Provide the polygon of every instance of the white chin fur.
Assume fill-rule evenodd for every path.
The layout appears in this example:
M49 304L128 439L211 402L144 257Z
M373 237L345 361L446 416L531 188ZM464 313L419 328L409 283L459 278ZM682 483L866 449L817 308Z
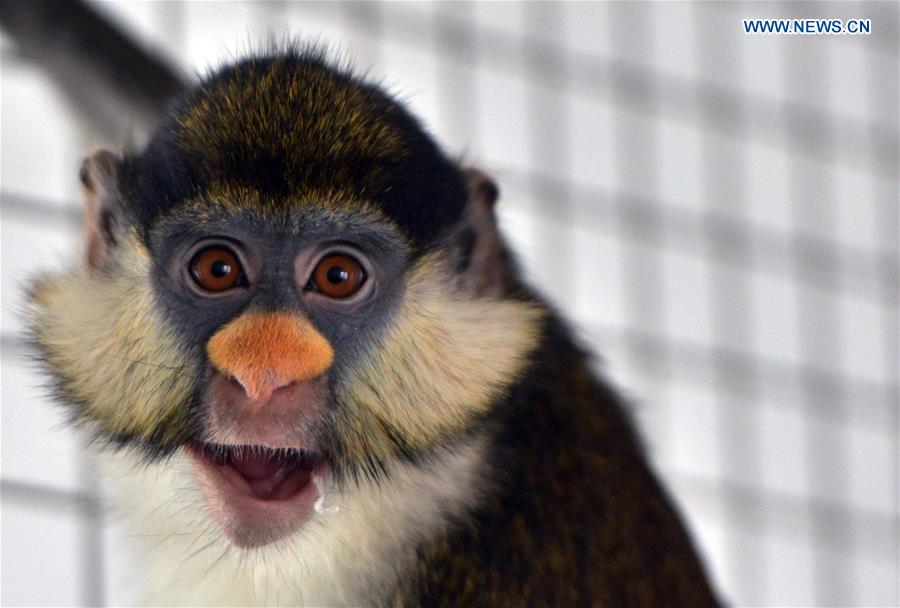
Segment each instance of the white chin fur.
M416 540L446 526L446 514L456 514L480 499L484 485L484 441L478 438L421 468L395 462L389 481L377 486L365 485L340 493L314 479L321 492L313 519L293 536L257 549L239 549L224 538L209 515L188 462L182 452L163 464L144 465L126 451L102 454L99 460L102 464L107 505L125 530L122 540L134 566L130 571L138 578L128 586L142 591L133 601L141 605L193 606L232 605L370 605L378 603L378 596L393 583L398 572L412 561ZM120 562L120 555L109 558Z

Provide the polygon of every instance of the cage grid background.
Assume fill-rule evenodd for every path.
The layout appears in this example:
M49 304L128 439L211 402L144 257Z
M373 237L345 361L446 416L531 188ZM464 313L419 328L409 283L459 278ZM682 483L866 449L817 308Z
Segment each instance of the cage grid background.
M448 150L494 174L501 188L500 221L533 283L571 318L582 341L598 354L598 368L630 398L651 459L685 516L723 599L737 605L898 605L898 503L898 208L900 176L897 3L289 3L116 2L96 6L189 72L221 61L271 34L319 38L403 96ZM128 541L100 505L94 463L46 397L22 342L22 283L36 269L68 261L79 242L78 162L97 139L45 76L21 58L5 35L2 41L2 208L2 556L2 604L115 605L134 600L133 569L122 547ZM742 17L870 18L872 36L745 36Z

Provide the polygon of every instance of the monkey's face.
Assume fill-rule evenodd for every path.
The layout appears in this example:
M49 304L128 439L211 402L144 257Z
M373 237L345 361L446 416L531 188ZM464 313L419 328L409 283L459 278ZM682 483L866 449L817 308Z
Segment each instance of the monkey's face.
M359 483L386 484L394 462L417 466L480 431L494 404L522 370L537 339L540 312L528 302L503 296L499 242L483 187L465 188L462 173L444 158L399 106L317 64L282 65L276 62L241 67L207 85L181 106L144 154L121 162L106 152L89 160L84 178L88 194L88 263L84 268L39 280L34 290L34 334L66 405L101 438L136 450L150 460L186 454L209 511L221 529L238 546L259 546L293 533L311 519L324 488L341 493Z
M102 436L156 458L186 451L211 514L226 535L241 547L265 544L301 528L312 516L323 487L339 492L358 483L391 483L383 474L395 462L422 463L472 433L522 367L536 339L538 313L528 304L472 294L440 250L415 257L401 234L366 211L326 211L313 205L296 205L278 221L209 201L173 212L159 222L145 248L130 232L118 239L116 263L104 270L87 269L42 280L35 290L35 334L66 404Z
M404 293L404 273L410 261L403 237L381 219L363 211L327 211L312 204L286 205L283 211L260 212L255 200L239 200L241 193L230 193L227 206L207 201L168 215L153 232L154 290L181 343L202 345L201 379L196 390L195 429L186 445L198 480L216 520L238 545L256 545L278 537L306 523L329 478L342 475L349 466L348 449L361 441L348 436L348 412L357 409L343 393L357 382L354 375L365 362Z

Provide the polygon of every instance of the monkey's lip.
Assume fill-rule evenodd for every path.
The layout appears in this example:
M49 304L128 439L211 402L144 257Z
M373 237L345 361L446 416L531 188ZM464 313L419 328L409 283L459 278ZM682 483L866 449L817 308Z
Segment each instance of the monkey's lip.
M185 447L195 471L199 487L205 499L211 515L222 531L235 545L246 548L259 547L276 541L293 533L312 519L320 492L324 488L327 466L323 458L314 451L296 448L272 448L255 445L226 445L194 442Z
M190 446L194 456L216 469L219 473L237 492L254 499L264 501L290 500L311 483L313 473L317 467L323 464L322 458L318 453L303 449L280 448L276 449L255 445L226 445L207 443L195 443Z

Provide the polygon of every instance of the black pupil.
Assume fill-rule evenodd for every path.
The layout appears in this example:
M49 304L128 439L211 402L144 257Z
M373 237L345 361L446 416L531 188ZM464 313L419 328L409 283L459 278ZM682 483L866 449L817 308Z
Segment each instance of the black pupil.
M344 269L338 266L332 266L327 270L326 277L329 282L333 284L338 284L348 279L349 273Z
M226 262L222 260L216 260L212 265L210 270L213 276L217 278L223 278L230 274L231 270L231 266Z

